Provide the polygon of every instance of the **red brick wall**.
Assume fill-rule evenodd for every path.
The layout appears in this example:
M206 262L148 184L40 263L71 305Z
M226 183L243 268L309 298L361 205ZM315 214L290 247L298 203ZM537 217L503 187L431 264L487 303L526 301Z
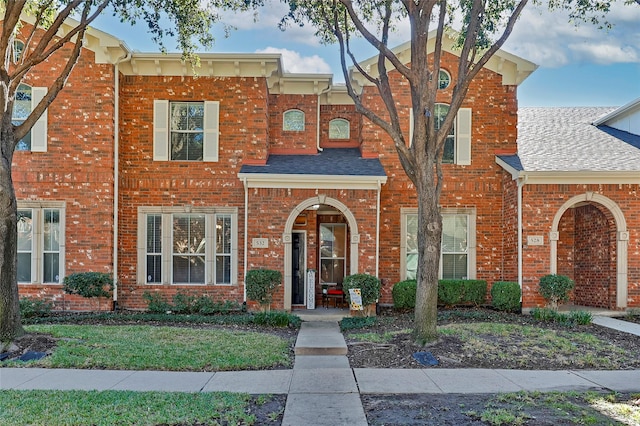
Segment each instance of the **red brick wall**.
M351 105L321 105L320 126L321 131L320 136L320 146L323 148L335 148L358 147L360 144L360 131L362 124L362 116L355 111L355 106ZM337 118L346 119L350 125L349 139L329 139L329 125L330 121Z
M502 266L503 274L502 279L506 281L518 282L518 276L518 200L517 198L518 194L517 183L514 181L509 173L504 172L503 177L503 211L502 215L503 248L503 257Z
M606 308L615 307L615 239L616 235L615 225L608 220L606 214L594 204L575 208L576 261L575 270L575 303L579 305L592 306Z
M629 307L640 307L640 216L639 185L614 185L610 184L594 185L561 185L553 184L539 185L529 184L524 186L523 221L525 240L527 235L544 235L544 246L524 246L524 308L544 306L546 302L539 293L538 288L539 279L550 272L550 248L549 235L554 217L565 202L573 197L590 192L604 196L617 205L625 219L629 238L627 244L628 257L627 278L628 299L627 303ZM579 260L586 266L590 262L598 263L601 255L604 260L595 270L600 274L608 271L610 284L607 295L599 298L608 298L611 307L615 307L615 297L617 260L616 247L617 231L612 223L612 215L605 206L593 201L588 203L590 207L587 211L600 210L600 215L583 215L580 219L584 224L579 226L578 211L574 212L575 231L573 237L569 231L571 220L571 213L561 220L559 228L560 234L559 248L558 273L569 274L571 265L561 266L561 260L569 259L573 243L574 269L574 278L579 282ZM609 232L598 231L600 240L595 241L588 240L589 226L601 227ZM595 244L595 252L578 255L579 245ZM609 263L604 256L608 243ZM595 275L586 274L588 279L594 279ZM584 299L585 303L595 299Z
M270 153L317 153L317 147L318 95L269 95L269 149ZM295 109L303 111L305 115L305 124L304 131L283 131L283 114L290 109Z
M31 152L17 151L14 156L12 175L18 200L41 201L62 201L66 202L65 255L65 274L90 271L111 272L113 260L113 230L114 104L114 81L113 66L95 63L93 52L84 49L65 87L48 109L48 143L47 152ZM31 296L41 294L48 298L56 300L56 309L87 309L86 301L63 294L61 285L49 284L43 286L30 284L19 286L20 296ZM49 87L63 66L63 59L70 49L66 48L29 73L24 82L30 86Z

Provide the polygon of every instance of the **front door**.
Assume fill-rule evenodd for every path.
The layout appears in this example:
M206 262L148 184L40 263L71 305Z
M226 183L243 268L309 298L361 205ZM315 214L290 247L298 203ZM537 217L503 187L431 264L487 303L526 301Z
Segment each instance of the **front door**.
M292 305L305 305L305 283L306 261L305 248L306 248L304 232L294 232L292 234L292 269L291 273L292 279Z

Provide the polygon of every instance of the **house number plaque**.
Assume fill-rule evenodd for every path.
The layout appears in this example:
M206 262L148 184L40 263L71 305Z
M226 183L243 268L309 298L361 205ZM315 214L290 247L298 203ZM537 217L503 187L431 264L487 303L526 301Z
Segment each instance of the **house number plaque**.
M252 241L252 248L268 248L269 244L268 243L268 239L266 238L253 238Z

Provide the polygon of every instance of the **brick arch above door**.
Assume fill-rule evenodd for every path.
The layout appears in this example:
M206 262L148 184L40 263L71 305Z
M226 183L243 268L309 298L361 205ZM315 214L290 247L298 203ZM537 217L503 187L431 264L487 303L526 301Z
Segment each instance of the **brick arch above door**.
M605 207L613 216L616 228L616 253L617 257L616 272L616 308L627 308L628 286L627 278L628 260L628 247L629 234L625 217L619 206L611 199L603 195L591 192L587 192L583 194L575 196L568 200L558 209L552 223L552 227L549 235L550 245L550 274L557 274L557 263L559 232L558 228L562 217L567 210L579 203L596 203Z
M332 207L342 213L346 220L350 231L350 264L349 273L354 274L358 272L358 258L360 238L356 218L346 205L338 200L324 195L319 195L307 199L299 203L291 212L285 224L283 236L283 242L285 246L284 255L285 274L284 275L284 310L291 310L291 294L292 278L290 269L286 266L291 264L292 258L292 232L296 217L306 209L315 205L327 205Z

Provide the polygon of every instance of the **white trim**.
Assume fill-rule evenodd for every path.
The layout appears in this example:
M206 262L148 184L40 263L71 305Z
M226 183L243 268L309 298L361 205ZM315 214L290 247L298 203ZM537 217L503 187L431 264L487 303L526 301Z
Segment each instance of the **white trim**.
M280 188L303 189L364 189L377 190L379 184L384 184L388 181L386 176L361 176L339 175L313 175L291 174L271 174L249 173L238 173L238 178L246 182L247 188Z

